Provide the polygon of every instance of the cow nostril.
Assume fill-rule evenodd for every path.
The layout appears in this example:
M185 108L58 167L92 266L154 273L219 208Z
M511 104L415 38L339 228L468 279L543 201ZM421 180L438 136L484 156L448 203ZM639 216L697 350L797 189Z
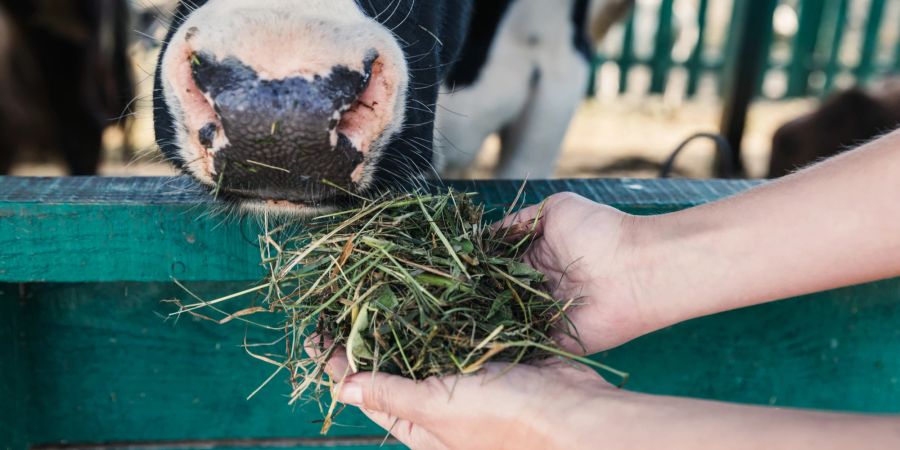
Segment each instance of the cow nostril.
M393 81L390 77L384 62L373 49L369 54L364 62L365 71L363 75L363 82L357 95L353 102L342 112L335 133L345 135L357 150L365 154L370 150L370 146L387 127L392 115L388 105L395 94Z
M208 92L210 77L208 73L212 68L209 63L209 61L203 54L196 52L191 52L189 59L189 63L191 70L191 74L194 81L198 88L203 92Z
M190 55L190 62L192 67L198 67L202 65L203 65L204 61L203 57L198 53L194 52L193 51Z
M363 83L367 85L373 73L375 63L377 62L380 57L380 55L376 49L370 49L367 53L363 61L364 78Z
M209 123L200 129L198 133L199 137L199 141L203 147L208 148L212 148L215 137L218 130L218 126L213 123Z

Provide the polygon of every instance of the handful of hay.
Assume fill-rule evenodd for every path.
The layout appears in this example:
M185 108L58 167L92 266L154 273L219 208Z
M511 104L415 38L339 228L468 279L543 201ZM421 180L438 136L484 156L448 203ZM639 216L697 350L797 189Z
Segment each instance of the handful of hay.
M298 234L285 224L260 236L263 262L270 272L265 283L249 291L211 301L182 306L178 314L211 308L249 293L264 293L262 302L216 321L246 320L253 314L276 314L286 345L284 354L253 355L288 372L293 386L292 403L311 391L322 394L331 384L324 371L324 363L338 348L345 347L350 371L383 371L419 380L432 376L465 375L475 373L489 362L526 363L558 355L603 369L623 377L627 375L560 349L550 336L554 329L565 329L566 312L578 299L556 299L545 290L545 276L518 260L531 244L537 221L517 231L492 229L484 220L484 208L474 203L470 194L451 192L438 195L410 194L362 201L360 207L319 217L305 223ZM316 359L303 355L310 338L322 355ZM330 425L335 406L332 402L326 414L325 431Z

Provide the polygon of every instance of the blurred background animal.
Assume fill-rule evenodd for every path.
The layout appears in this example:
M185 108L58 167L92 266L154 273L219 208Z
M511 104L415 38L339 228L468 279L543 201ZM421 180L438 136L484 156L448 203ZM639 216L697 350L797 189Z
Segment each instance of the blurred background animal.
M129 113L134 94L131 66L127 51L128 42L131 35L129 3L121 1L97 0L36 0L32 1L2 0L0 4L0 173L6 173L17 158L46 159L46 154L53 153L61 157L71 175L90 175L96 173L101 156L102 138L105 128L120 124L119 118Z
M553 175L569 125L586 94L594 44L603 39L609 29L633 7L633 0L568 0L551 2L544 0L499 0L476 2L471 29L462 55L445 82L445 91L440 98L436 121L436 165L442 174L451 178L462 178L478 155L485 140L495 133L499 133L501 144L500 160L494 175L499 178L548 178Z
M897 128L900 123L900 79L891 79L869 89L856 87L839 92L831 96L817 110L787 123L776 132L772 144L772 154L768 176L772 179L786 175L820 160L848 150Z

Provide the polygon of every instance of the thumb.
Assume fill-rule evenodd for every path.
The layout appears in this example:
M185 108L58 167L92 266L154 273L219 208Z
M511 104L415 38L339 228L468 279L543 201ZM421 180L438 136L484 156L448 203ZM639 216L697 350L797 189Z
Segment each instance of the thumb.
M492 226L493 231L509 239L519 239L531 233L536 237L543 235L543 218L547 204L545 202L516 211L509 215L502 220Z
M434 404L433 400L438 391L434 388L435 380L419 382L396 376L380 373L360 373L347 378L335 391L338 401L347 404L382 413L418 424L425 422L430 418L433 409L427 405Z
M564 208L566 203L575 202L594 203L576 194L569 192L565 192L552 195L540 203L520 210L511 214L500 222L494 225L495 232L505 233L505 236L514 238L523 236L529 233L533 233L534 237L540 237L544 234L545 218Z

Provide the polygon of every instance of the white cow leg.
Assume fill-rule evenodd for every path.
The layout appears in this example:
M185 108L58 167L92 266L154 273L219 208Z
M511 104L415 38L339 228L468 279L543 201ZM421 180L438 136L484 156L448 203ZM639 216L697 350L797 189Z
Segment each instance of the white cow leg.
M478 156L484 142L492 131L478 124L467 117L460 117L448 112L439 112L435 134L435 166L437 170L444 178L452 179L463 178Z
M533 91L528 105L519 118L502 132L502 146L501 157L496 176L501 179L541 179L553 177L562 150L561 146L570 124L584 97L588 80L588 72L587 63L566 66L576 69L572 72L552 77L543 77Z

